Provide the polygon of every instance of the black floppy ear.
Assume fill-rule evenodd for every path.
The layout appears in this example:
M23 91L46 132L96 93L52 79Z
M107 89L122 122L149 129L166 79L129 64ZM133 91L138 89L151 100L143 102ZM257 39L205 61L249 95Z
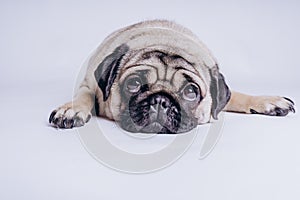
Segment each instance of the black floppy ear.
M214 119L218 119L218 113L221 112L228 102L230 98L231 94L231 93L226 83L225 82L224 77L219 71L218 66L216 66L211 69L210 68L211 82L210 91L212 99L212 106L211 110L212 116Z
M110 94L110 90L115 79L118 73L120 63L123 57L129 50L129 49L128 45L124 44L123 44L118 47L100 63L96 70L95 69L94 75L98 84L98 85L102 91L103 95L103 99L105 102L108 98Z

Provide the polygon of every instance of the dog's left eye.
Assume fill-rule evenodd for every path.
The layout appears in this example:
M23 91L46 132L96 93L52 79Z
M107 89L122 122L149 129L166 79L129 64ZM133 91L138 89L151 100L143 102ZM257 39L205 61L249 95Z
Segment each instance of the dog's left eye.
M131 93L135 93L139 91L141 87L141 79L138 77L134 77L129 79L126 81L126 86L127 90Z
M200 93L198 88L195 84L191 83L190 83L186 85L183 90L182 95L183 98L188 101L195 101L197 98L199 94Z

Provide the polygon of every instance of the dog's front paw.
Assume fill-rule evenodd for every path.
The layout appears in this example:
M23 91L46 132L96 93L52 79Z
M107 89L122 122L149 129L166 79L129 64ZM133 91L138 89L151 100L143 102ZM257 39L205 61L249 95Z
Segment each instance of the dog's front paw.
M273 116L285 116L290 112L291 112L295 113L294 102L290 99L286 97L274 97L263 96L259 97L255 97L252 101L250 109L250 113L255 114L261 114Z
M49 123L55 127L69 129L74 127L78 127L82 126L89 121L91 117L91 113L90 112L85 110L80 106L72 105L72 103L68 103L63 106L62 106L55 110L51 113L49 119Z

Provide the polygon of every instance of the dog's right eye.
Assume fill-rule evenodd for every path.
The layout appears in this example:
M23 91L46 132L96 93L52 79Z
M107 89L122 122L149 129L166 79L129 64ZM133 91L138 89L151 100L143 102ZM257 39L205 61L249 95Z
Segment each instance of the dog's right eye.
M133 78L129 78L126 82L126 89L131 93L135 93L139 91L141 87L142 83L141 84L141 79L138 77L131 77Z

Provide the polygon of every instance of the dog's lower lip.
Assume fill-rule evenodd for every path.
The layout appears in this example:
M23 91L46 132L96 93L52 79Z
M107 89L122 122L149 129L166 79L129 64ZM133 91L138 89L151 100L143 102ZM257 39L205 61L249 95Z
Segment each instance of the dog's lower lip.
M153 122L143 128L142 131L148 132L152 132L152 133L156 132L160 132L163 128L163 127L160 123L156 122Z
M160 128L160 129L164 127L160 124L161 123L155 122L152 123L148 125L156 129Z
M149 125L154 126L158 126L162 127L162 125L161 124L157 122L154 122Z

